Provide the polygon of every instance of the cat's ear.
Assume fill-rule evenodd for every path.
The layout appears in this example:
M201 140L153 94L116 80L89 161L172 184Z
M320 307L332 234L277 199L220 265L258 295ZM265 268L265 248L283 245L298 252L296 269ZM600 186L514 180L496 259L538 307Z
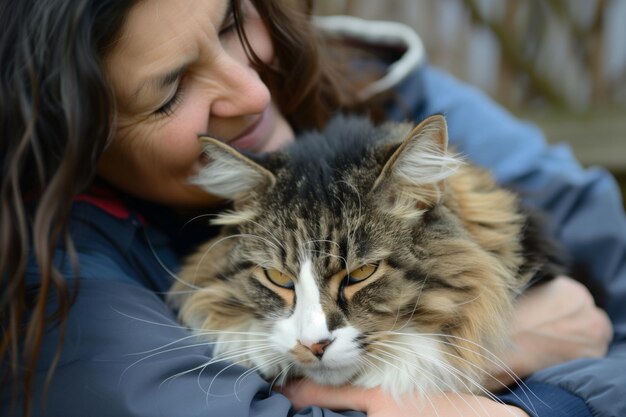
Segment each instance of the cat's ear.
M208 192L220 197L237 202L245 200L253 192L260 194L265 192L275 184L275 177L271 172L233 148L215 139L208 137L199 137L204 146L204 151L209 162L196 176L189 179L192 183L201 187Z
M457 171L462 163L460 159L448 153L448 140L447 125L444 117L440 115L435 115L424 120L407 135L397 149L387 161L375 182L372 191L385 194L384 201L393 206L388 208L402 211L421 210L434 206L441 198L445 190L445 179Z

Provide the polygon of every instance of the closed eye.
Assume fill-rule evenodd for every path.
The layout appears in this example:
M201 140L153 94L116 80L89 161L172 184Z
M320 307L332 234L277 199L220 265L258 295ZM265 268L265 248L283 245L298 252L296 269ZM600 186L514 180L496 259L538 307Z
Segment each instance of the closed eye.
M240 13L236 18L235 13L232 1L229 1L228 7L224 16L223 22L219 30L218 35L221 37L228 34L236 28L239 19L244 18L245 20L245 12L242 17Z
M172 97L168 101L155 111L155 114L158 115L171 116L176 108L178 104L182 103L182 97L183 91L181 86L179 85L176 91Z

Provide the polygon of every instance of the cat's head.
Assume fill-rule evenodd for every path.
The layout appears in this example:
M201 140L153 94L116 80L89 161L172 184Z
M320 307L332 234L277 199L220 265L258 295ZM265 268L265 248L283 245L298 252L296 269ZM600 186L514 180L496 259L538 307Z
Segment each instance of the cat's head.
M447 131L444 117L434 115L415 128L405 124L387 124L376 128L363 119L343 118L334 119L324 132L303 135L296 144L283 151L258 157L246 156L214 139L206 139L206 152L211 162L194 181L212 193L233 201L233 210L222 214L215 223L224 225L224 234L190 262L195 272L195 285L207 287L201 309L194 310L196 324L214 330L255 329L268 335L267 341L273 362L251 358L266 374L275 374L289 367L322 383L340 384L355 380L364 385L378 385L377 376L394 379L393 367L402 368L409 382L418 379L425 385L455 384L462 379L450 372L440 372L447 367L472 369L463 363L485 354L475 346L490 344L494 333L498 333L510 307L510 277L517 266L515 258L503 264L472 233L462 214L471 201L458 201L459 184L449 181L461 171L463 163L447 150ZM217 265L216 277L203 277L201 262ZM406 385L407 381L389 380L390 389L400 391L394 384ZM496 211L512 209L508 201ZM488 187L483 190L486 198L490 198Z

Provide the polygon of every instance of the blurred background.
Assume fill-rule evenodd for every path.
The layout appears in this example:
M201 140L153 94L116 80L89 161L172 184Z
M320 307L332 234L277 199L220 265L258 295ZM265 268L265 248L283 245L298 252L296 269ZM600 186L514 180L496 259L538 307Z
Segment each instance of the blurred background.
M479 87L520 117L533 121L544 129L549 141L556 143L567 142L584 165L601 165L612 171L621 184L623 196L626 196L626 0L325 0L316 0L316 14L346 14L371 19L400 21L413 27L423 40L430 62Z

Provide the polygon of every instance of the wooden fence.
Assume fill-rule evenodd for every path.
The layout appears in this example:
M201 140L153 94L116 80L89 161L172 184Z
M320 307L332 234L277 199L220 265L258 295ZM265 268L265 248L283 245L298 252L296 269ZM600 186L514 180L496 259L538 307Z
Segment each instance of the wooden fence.
M512 108L543 104L581 111L595 106L626 105L626 0L361 0L317 0L317 13L322 14L348 14L373 19L394 20L403 22L415 28L423 40L431 62L480 87L504 104Z
M626 181L626 0L316 0L316 14L347 14L372 19L401 21L413 27L422 36L430 62L479 87L516 113L539 124L546 131L548 139L554 142L568 142L579 159L586 165L598 164L608 167L620 178Z

